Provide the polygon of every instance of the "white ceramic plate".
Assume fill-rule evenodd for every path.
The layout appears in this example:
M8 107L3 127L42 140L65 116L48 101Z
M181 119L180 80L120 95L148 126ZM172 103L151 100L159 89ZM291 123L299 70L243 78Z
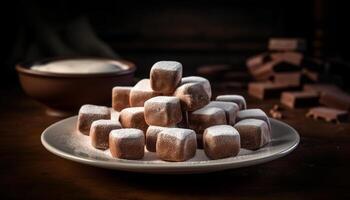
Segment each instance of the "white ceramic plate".
M299 135L292 127L278 120L271 119L272 131L272 142L257 151L241 150L239 156L216 160L209 160L205 155L204 151L198 149L195 157L185 162L167 162L157 159L155 153L149 152L145 152L145 157L141 160L128 160L112 158L110 154L109 150L103 151L93 148L90 144L90 138L76 131L76 125L77 117L75 116L60 121L50 126L42 133L41 138L42 143L47 150L61 157L77 162L98 167L120 170L147 173L161 173L165 174L184 173L204 173L209 172L255 165L273 160L283 156L295 149L299 142Z

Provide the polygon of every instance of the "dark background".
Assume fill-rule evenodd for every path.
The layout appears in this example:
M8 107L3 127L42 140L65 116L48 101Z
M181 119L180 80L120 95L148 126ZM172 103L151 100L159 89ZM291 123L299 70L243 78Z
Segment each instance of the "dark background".
M146 1L103 1L12 1L2 6L1 63L1 81L7 86L17 85L17 79L14 67L16 63L29 60L37 60L43 58L70 55L85 55L115 57L117 55L99 51L99 49L85 44L91 41L87 35L91 34L101 42L121 57L135 62L138 67L137 76L147 76L148 70L155 61L168 59L177 60L183 63L186 74L192 73L199 65L207 64L228 63L240 70L244 70L244 62L247 57L266 50L268 38L273 37L299 37L306 38L308 43L307 55L328 59L335 59L345 63L349 61L348 40L349 31L347 27L349 16L346 4L339 1L312 0L308 1L256 1L248 0L226 1L222 0L210 1L162 1L158 0ZM79 23L81 19L90 26L89 30L79 28ZM60 45L68 46L74 53L65 49L60 49ZM56 37L60 42L54 41Z
M2 1L0 8L0 50L0 125L1 129L0 162L0 191L3 199L149 199L291 199L350 199L349 188L350 126L349 122L338 124L325 122L304 117L309 108L287 110L283 111L286 116L282 120L297 130L301 137L301 142L295 151L287 156L265 164L210 174L174 176L137 174L108 170L86 166L60 158L47 151L40 142L40 135L45 128L60 118L45 115L45 108L21 92L14 66L19 62L59 56L80 55L121 57L135 62L138 68L137 73L138 77L146 77L151 66L155 61L170 59L182 62L185 74L192 74L198 66L205 64L230 63L237 70L245 70L245 58L266 51L269 37L302 37L308 40L308 48L306 55L327 60L335 60L345 63L349 63L349 9L344 1L293 1L289 0L267 1L238 0L234 1L213 0L209 1L138 1L134 0L120 1L58 1L54 0L38 1L14 1ZM279 99L257 100L242 91L250 108L258 107L267 112L275 105L279 103ZM214 94L224 94L235 93L233 89L214 84ZM343 79L349 79L347 73L342 73ZM346 64L340 67L346 71Z

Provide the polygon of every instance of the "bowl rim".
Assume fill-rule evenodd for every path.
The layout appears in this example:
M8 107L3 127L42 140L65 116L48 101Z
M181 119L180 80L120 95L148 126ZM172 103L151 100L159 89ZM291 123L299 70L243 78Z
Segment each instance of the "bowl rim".
M63 56L61 57L57 57L47 58L35 61L27 61L21 62L16 64L15 68L17 72L25 74L40 76L52 77L75 78L82 78L103 77L108 77L112 76L128 74L132 73L136 71L136 67L134 63L130 61L122 59L116 58L101 57L85 56ZM121 63L127 66L129 68L114 72L94 73L61 73L49 72L34 70L33 70L29 68L35 64L40 64L63 60L67 60L70 59L90 59L105 60L109 60Z

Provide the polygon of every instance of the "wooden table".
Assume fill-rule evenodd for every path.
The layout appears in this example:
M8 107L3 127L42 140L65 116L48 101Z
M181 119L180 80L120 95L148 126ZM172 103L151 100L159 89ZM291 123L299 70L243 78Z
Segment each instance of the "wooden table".
M350 198L349 186L350 176L350 162L350 123L337 124L315 121L304 117L306 110L301 109L284 112L286 117L283 121L294 127L301 134L301 142L297 149L287 156L274 161L256 166L207 174L181 175L155 175L131 173L101 169L80 164L60 158L46 151L40 142L40 135L45 128L60 119L45 115L43 107L23 94L19 89L1 90L1 109L0 116L1 138L0 153L1 162L0 167L1 171L0 184L2 199L105 199L109 198L118 199L229 199L237 198L254 199L331 199ZM248 106L261 108L268 111L277 100L263 101L248 98ZM224 87L219 87L214 90L217 94L237 92Z

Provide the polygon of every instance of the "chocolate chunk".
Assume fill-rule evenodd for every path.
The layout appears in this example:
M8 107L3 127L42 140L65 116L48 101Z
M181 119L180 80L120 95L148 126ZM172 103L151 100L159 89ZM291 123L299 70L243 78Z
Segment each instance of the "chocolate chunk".
M250 69L250 72L256 80L267 80L272 77L275 72L291 72L300 71L301 69L301 67L281 60L273 60L264 64Z
M271 56L272 59L275 60L283 61L294 65L301 65L302 62L304 57L302 53L296 52L279 52L275 53L272 53Z
M299 86L301 83L301 73L299 72L280 72L278 73L274 73L273 77L273 81L276 83L279 83L294 86Z
M328 122L333 122L331 121L337 122L346 121L348 117L348 111L331 108L323 107L314 107L316 108L311 108L306 115L307 117L311 117L315 119L323 119Z
M316 92L320 94L322 94L326 92L334 92L341 91L341 89L336 86L332 84L305 84L303 88L303 90L308 91L312 91Z
M329 91L322 93L320 99L320 103L329 107L345 110L350 110L350 95L347 93L340 91Z
M281 100L280 100L283 105L285 105L290 108L303 107L311 106L313 105L317 105L318 103L319 96L318 93L311 91L295 91L293 92L289 91L287 92L283 92L281 96Z
M305 51L306 49L306 42L304 39L298 38L270 38L268 45L268 49L270 50L283 51Z
M246 62L246 66L249 68L253 67L254 66L258 66L263 64L267 62L272 60L271 55L270 57L270 53L266 52L259 54L248 58Z
M301 72L303 76L308 80L306 81L312 82L316 82L320 80L320 76L318 72L314 72L305 68L301 70L303 71Z
M282 92L288 90L294 90L298 88L298 87L288 85L279 83L265 82L253 82L248 84L248 93L252 96L261 99L271 98L275 97L279 97Z

